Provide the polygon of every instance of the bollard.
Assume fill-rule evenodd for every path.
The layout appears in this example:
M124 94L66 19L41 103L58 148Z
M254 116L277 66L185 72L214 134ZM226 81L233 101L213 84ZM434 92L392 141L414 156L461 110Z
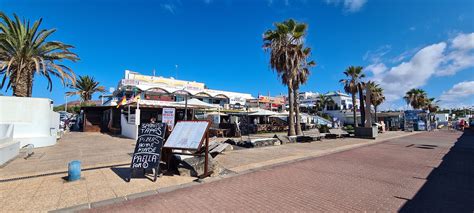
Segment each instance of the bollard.
M81 175L81 162L77 160L75 160L70 162L69 161L68 168L68 181L75 181L80 179Z

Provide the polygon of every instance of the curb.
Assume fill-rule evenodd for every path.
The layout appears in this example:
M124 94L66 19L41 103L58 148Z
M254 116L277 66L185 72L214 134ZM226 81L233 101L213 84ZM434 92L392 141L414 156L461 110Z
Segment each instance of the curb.
M252 168L239 172L223 175L221 176L209 177L198 182L196 181L188 183L172 186L157 189L128 195L111 199L78 205L70 207L49 211L50 212L58 213L67 212L74 212L86 210L108 205L141 198L154 195L166 193L181 189L214 182L247 174L255 172L274 168L293 163L300 162L332 154L348 151L353 149L365 147L374 145L398 138L410 136L421 133L422 132L413 132L408 134L400 136L396 136L383 139L379 141L373 141L366 143L353 145L344 147L323 153L312 155L306 156L299 158L286 161L258 167Z

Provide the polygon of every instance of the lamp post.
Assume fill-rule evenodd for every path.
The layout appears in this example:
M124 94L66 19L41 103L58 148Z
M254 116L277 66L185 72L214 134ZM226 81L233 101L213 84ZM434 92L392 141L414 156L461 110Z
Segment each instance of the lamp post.
M188 121L186 120L188 120L187 117L187 93L185 93L185 111L184 120ZM184 92L184 89L183 90Z

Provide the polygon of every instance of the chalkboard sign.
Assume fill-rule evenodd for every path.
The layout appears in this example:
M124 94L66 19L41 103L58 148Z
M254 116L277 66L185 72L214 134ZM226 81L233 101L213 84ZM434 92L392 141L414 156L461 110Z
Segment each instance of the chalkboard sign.
M209 126L209 121L179 121L174 128L172 132L168 138L166 143L164 147L167 148L179 149L196 150L200 148L206 132Z
M138 137L135 148L132 158L131 166L131 170L138 169L144 169L142 170L151 169L155 168L155 181L158 172L161 154L161 150L163 146L164 139L166 131L166 123L143 123L140 128L138 133Z

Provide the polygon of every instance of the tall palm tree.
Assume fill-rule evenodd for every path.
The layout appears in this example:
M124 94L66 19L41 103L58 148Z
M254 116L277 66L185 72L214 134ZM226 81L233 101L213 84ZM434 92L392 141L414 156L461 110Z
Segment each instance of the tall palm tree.
M14 13L14 21L2 12L0 12L0 74L4 74L3 79L0 84L0 89L6 84L7 89L12 88L14 96L25 97L31 97L34 77L37 74L45 77L48 82L47 89L52 90L52 81L51 76L57 76L65 86L68 82L75 83L75 75L72 69L58 62L68 60L75 62L79 60L78 56L70 50L73 46L57 41L46 41L48 37L56 31L55 29L46 30L46 29L39 30L42 19L35 21L31 27L30 22L26 20L21 21L18 16Z
M365 77L365 75L362 71L364 67L358 66L350 66L343 72L347 79L341 79L340 82L343 83L345 92L349 93L352 97L353 113L354 119L353 117L355 127L358 127L356 107L356 94L358 91L358 86L360 82L360 79Z
M404 97L404 99L409 106L410 104L413 108L414 109L420 109L425 105L427 98L427 93L423 90L414 88L406 92L406 94Z
M371 91L372 95L370 98L371 103L374 107L375 115L375 120L377 123L377 107L382 104L385 100L385 97L383 93L383 88L381 88L379 84L377 84L374 82L369 81L367 84L369 87Z
M72 91L68 92L65 94L69 96L75 95L79 95L81 99L81 102L87 102L91 100L92 99L92 95L97 92L105 92L105 88L103 86L99 86L99 82L95 81L95 79L94 78L87 75L83 76L79 76L79 80L78 78L75 84L76 85L70 85L70 88L76 91Z
M266 31L263 36L263 49L270 52L270 66L275 71L282 81L282 83L288 87L289 107L289 115L288 120L289 126L288 135L291 136L295 135L294 116L294 81L297 75L298 70L302 62L301 54L299 54L301 50L304 36L306 32L307 26L306 24L298 23L292 19L279 23L274 24L276 29Z
M294 96L294 105L295 109L296 125L296 135L302 135L301 120L300 116L299 99L298 97L299 93L299 87L307 82L308 79L310 74L310 68L316 65L317 64L313 61L309 61L308 63L308 59L311 53L311 49L309 48L305 48L304 49L302 45L300 45L298 53L299 53L301 60L300 66L297 71L297 73L294 80L294 90L293 88Z

